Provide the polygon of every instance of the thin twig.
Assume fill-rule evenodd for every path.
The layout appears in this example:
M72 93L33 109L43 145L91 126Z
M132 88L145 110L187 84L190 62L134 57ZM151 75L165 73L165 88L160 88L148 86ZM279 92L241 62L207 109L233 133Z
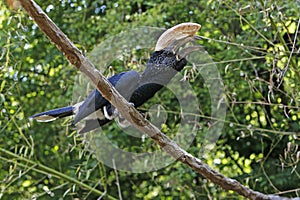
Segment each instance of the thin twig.
M236 62L248 61L253 60L258 60L266 58L263 56L255 56L257 57L243 58L237 59L227 60L215 62L205 63L197 65L195 66L199 67L210 66L208 65L217 64L215 65L219 64L222 64Z
M293 55L295 49L295 45L297 40L298 31L299 31L300 22L300 18L299 18L296 31L295 34L294 40L293 43L292 49L289 56L288 61L285 68L283 70L280 77L281 79L279 84L278 85L279 88L280 86L281 85L283 81L283 77L284 77L289 67L290 62Z
M248 46L243 44L236 43L222 40L210 38L203 36L198 36L199 38L204 39L210 41L218 42L219 43L223 43L227 45L229 45L236 46L241 48L248 49L258 52L262 53L263 54L267 54L267 50L263 48L259 47L252 46Z
M122 198L122 194L119 180L118 175L117 169L115 164L115 160L113 159L112 161L115 174L116 178L116 183L118 191L119 199L120 200L124 199Z

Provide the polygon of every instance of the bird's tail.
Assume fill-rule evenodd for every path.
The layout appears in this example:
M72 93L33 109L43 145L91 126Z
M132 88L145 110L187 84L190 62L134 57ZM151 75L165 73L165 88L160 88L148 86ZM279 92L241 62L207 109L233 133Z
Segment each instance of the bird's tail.
M74 114L73 109L74 111L74 107L72 106L66 106L68 107L59 108L43 112L42 113L36 114L30 117L30 118L35 119L39 122L47 122L52 121L58 118L61 118L69 116Z

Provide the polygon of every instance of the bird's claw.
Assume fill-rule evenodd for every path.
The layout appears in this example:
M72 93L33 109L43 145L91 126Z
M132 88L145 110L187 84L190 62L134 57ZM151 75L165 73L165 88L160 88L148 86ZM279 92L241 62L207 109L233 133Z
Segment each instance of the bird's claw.
M112 120L116 117L124 119L116 108L110 105L109 109L108 106L104 106L103 108L103 112L106 119ZM134 107L135 106L134 103L129 102L130 105Z
M103 107L103 112L106 119L112 120L113 119L117 116L119 115L118 110L114 108L113 109L110 105L110 108L106 108L108 107L106 106Z

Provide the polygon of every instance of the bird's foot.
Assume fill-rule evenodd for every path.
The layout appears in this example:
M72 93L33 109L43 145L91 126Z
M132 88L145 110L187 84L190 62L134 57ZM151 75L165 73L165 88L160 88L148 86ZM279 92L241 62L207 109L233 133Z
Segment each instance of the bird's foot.
M104 106L103 109L103 111L105 118L111 120L115 118L116 117L118 117L118 119L122 119L118 121L124 121L124 120L128 121L123 117L122 117L120 113L119 113L117 109L112 106ZM134 106L134 103L129 102L130 105L133 106Z
M107 107L109 106L104 106L103 108L103 112L106 119L111 120L113 120L116 116L120 115L119 114L118 110L111 106Z

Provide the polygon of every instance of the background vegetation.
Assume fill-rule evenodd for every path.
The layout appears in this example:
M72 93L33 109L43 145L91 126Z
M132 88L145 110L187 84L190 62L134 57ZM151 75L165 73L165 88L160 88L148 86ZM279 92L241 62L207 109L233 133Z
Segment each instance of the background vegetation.
M119 1L61 0L41 1L36 1L49 16L83 52L89 52L103 40L122 31L141 26L168 27L187 21L196 22L202 25L200 34L204 39L198 43L204 46L216 64L224 82L228 106L225 124L220 138L213 152L202 158L212 167L229 177L234 178L253 189L266 193L274 193L289 197L300 196L299 146L300 120L300 80L299 1L178 1ZM59 120L48 124L32 122L27 117L42 111L71 104L74 82L78 72L68 64L65 58L43 34L25 12L12 12L1 0L0 9L0 127L0 199L27 199L31 198L48 199L95 199L100 196L99 191L106 191L108 195L119 198L119 190L124 199L233 199L242 199L233 193L224 191L187 167L176 162L167 167L154 172L136 174L117 172L97 161L94 156L85 150L82 136L77 134L70 126L71 120ZM197 156L200 150L201 134L209 129L210 103L209 93L205 88L203 78L190 76L189 81L192 85L198 97L201 114L199 134L188 151ZM141 58L138 65L131 61L140 54L132 52L115 63L105 74L115 73L145 64L146 60ZM142 108L148 109L154 101L167 105L170 111L176 109L172 94L168 90L164 90ZM117 124L113 123L105 127L116 144L125 147L129 136L118 132ZM177 122L171 113L163 129L166 134L172 136ZM191 74L193 68L189 65L182 73ZM152 143L147 138L145 143Z

